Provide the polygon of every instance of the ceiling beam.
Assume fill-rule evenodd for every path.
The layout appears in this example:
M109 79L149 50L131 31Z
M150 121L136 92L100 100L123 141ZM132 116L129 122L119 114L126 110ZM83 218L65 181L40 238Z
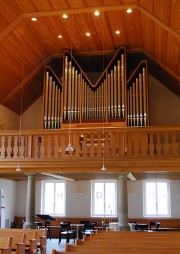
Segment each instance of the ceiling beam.
M19 23L23 21L23 19L35 17L40 17L57 16L62 15L65 13L69 15L74 14L89 13L93 12L98 9L98 10L102 12L120 10L125 10L128 8L137 9L148 17L156 23L160 25L161 27L174 36L179 39L180 35L160 20L141 7L139 4L131 4L126 5L116 5L91 7L79 8L70 9L64 10L42 11L26 13L20 15L3 30L0 34L0 41L12 31Z

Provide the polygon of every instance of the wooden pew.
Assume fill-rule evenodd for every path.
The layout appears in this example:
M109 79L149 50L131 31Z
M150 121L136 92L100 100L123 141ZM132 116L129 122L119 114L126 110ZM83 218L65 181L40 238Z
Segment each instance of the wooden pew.
M10 247L12 244L12 239L13 237L11 236L9 237L0 237L0 254L11 254L11 247Z
M156 254L167 254L171 253L175 254L180 253L180 234L175 233L171 234L171 232L162 233L156 232L157 233L131 232L122 232L116 231L118 232L108 232L108 234L101 233L89 238L85 237L85 241L76 241L76 246L66 244L64 254L72 253L81 254L106 254L115 253L113 254L119 253L128 254L132 253L139 254L146 254L151 253ZM53 249L52 254L60 254L62 253Z
M29 252L30 254L32 253L36 253L37 251L37 240L33 238L35 238L35 232L33 229L32 231L28 229L27 230L21 229L0 229L0 237L3 236L7 236L5 237L11 236L13 237L11 249L11 250L15 252L12 254L15 254L16 252L20 252L23 254L25 253L25 251Z
M37 241L37 248L40 249L41 253L47 252L46 251L47 234L47 228L41 228L39 229L16 229L13 231L18 232L22 232L26 233L26 249L27 251L29 246L30 248L30 240L32 239L36 239Z
M20 243L20 242L15 244L16 249L14 252L13 247L14 241L13 236L0 236L0 249L2 254L8 253L10 252L12 254L24 254L25 252L25 247L24 243Z
M77 252L79 251L71 252L67 251L63 252L55 250L52 250L52 254L83 254L81 253L88 254L113 254L111 253L118 254L167 254L171 253L174 254L178 254L180 253L179 251L180 249L174 249L176 248L171 249L161 248L155 249L157 248L146 248L140 249L135 247L131 249L127 247L127 248L116 249L110 248L108 249L102 248L102 250L98 252L95 249L92 251L87 250L83 252Z
M20 254L24 254L25 252L25 246L26 234L25 234L21 232L13 232L12 230L12 232L8 229L9 230L4 229L0 229L0 239L1 237L5 237L7 238L12 237L10 242L9 247L11 248L11 252L14 254L16 253Z
M41 228L37 230L36 231L35 238L37 241L37 248L40 249L40 253L42 254L46 254L46 250L47 238L47 228Z
M0 236L3 235L7 235L5 236L11 235L15 236L14 240L13 249L15 249L16 245L14 245L18 242L23 242L25 245L25 251L32 253L37 251L37 248L39 248L41 253L44 254L46 253L46 246L47 234L47 230L46 228L40 229L20 229L14 228L16 229L0 229ZM21 236L23 235L22 241L19 237ZM18 236L18 240L17 238Z

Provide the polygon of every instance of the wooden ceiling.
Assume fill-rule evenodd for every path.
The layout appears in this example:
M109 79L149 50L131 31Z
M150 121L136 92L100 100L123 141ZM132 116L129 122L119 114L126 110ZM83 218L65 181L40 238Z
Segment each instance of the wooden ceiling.
M43 83L43 67L47 64L54 64L53 59L59 60L63 53L64 49L70 49L77 54L86 54L91 55L106 52L115 52L120 46L125 45L130 52L141 52L158 66L160 66L165 72L161 73L158 68L154 68L154 75L159 76L165 73L173 77L168 88L180 96L180 0L8 0L6 1L1 1L0 8L0 103L19 114L23 113L30 105L42 95ZM100 14L98 17L94 15L94 10L99 10ZM133 11L130 15L125 11L131 7ZM38 21L32 22L31 17L36 17ZM61 16L65 13L69 16L65 19ZM121 31L119 35L115 34L117 30ZM92 33L88 38L86 32ZM57 37L62 34L62 39Z

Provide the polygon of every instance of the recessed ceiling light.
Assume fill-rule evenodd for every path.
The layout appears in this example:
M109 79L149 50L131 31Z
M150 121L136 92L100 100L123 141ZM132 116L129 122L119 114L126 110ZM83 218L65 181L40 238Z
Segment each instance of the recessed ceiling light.
M91 36L91 33L87 32L86 35L87 37Z
M118 35L121 33L119 32L121 31L117 30L114 32Z
M128 13L132 13L132 8L131 10L130 8L125 11Z
M61 16L65 19L69 18L68 17L68 15L66 14L64 14Z
M94 10L94 15L97 16L101 15L100 14L100 13L97 9L95 12Z
M60 33L57 37L60 39L63 37Z
M34 17L30 19L32 20L30 21L36 22L38 20L36 19L38 18Z

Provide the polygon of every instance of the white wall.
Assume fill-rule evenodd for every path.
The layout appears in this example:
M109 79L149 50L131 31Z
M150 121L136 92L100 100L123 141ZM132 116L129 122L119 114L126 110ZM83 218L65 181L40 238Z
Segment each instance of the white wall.
M180 125L180 98L173 93L153 77L149 75L149 105L150 113L149 111L150 117L150 125L153 126L159 126L157 125L166 126L175 126Z
M76 181L74 182L67 182L67 202L66 207L67 213L67 217L76 217L80 218L80 217L84 218L92 216L91 215L91 181Z
M0 106L0 130L12 130L19 129L19 117L18 115L7 108L1 105Z
M22 116L22 129L26 130L26 129L30 130L31 129L42 129L43 127L43 112L42 97L40 97L32 106L28 108Z
M0 179L0 189L4 190L3 191L3 194L4 198L2 198L2 205L6 208L2 208L1 211L1 227L4 228L5 226L5 220L7 220L9 219L10 221L14 219L14 215L16 214L16 200L18 199L16 195L16 182L14 181L4 180Z
M73 182L67 182L67 201L66 205L67 213L66 217L72 217L77 218L84 217L82 218L90 217L91 213L90 206L91 208L91 181L75 181ZM128 181L128 218L143 218L143 181ZM171 180L170 184L171 192L171 202L172 218L180 218L180 211L179 207L180 201L180 181L176 180ZM26 197L27 181L18 181L17 184L17 204L16 211L15 215L20 216L25 216L26 212ZM41 203L40 195L41 193L41 181L36 181L36 196L35 209L35 213L40 213ZM82 195L76 195L73 193L79 193L82 192Z

